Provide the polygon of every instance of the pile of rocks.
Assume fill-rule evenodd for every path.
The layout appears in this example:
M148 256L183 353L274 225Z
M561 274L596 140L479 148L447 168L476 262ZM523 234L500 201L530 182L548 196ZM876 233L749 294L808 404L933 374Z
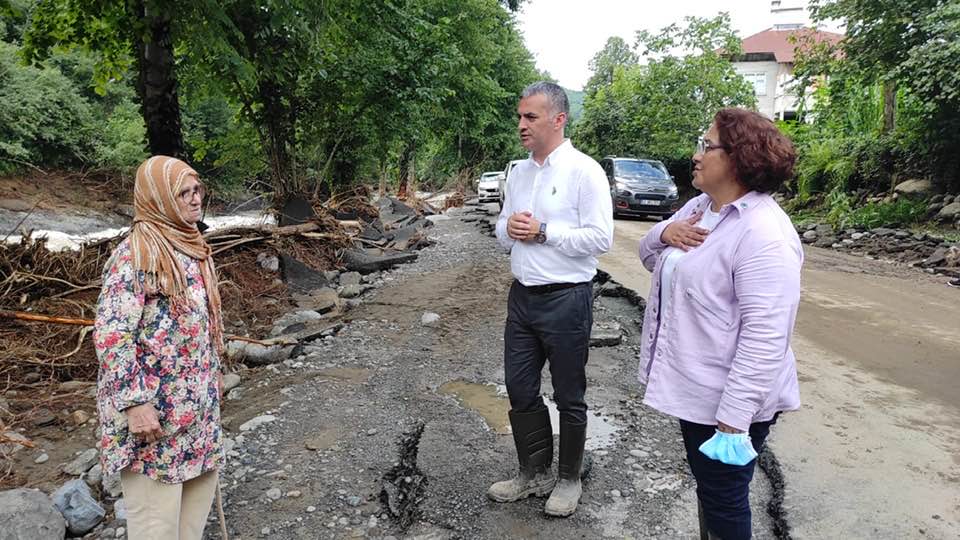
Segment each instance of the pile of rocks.
M73 478L62 485L49 496L40 490L19 488L0 492L0 537L17 539L38 538L90 537L101 538L125 538L125 515L119 474L104 475L100 467L98 449L91 448L77 453L72 460L59 468L63 473ZM108 513L112 513L113 521L105 522Z
M914 233L906 230L881 227L867 230L854 228L836 230L828 224L812 223L796 226L803 242L818 247L838 249L873 258L891 260L928 269L932 273L940 273L953 276L960 276L960 244L955 244L923 232Z
M344 326L340 319L344 312L359 305L363 294L383 284L383 278L395 265L411 262L417 258L417 251L432 244L425 230L432 226L436 216L427 203L416 203L417 209L392 197L384 197L375 201L379 214L368 221L360 220L361 232L355 239L356 246L343 252L341 263L348 271L331 270L322 272L315 270L293 257L284 253L277 255L265 250L257 255L257 262L263 270L273 273L287 285L296 308L274 321L269 338L251 341L235 340L227 344L227 358L252 366L270 365L300 356L305 343L334 335ZM313 211L308 207L302 213L308 213ZM242 326L237 326L236 331L242 331Z
M927 217L941 223L953 224L955 228L960 229L960 194L956 195L947 194L943 195L938 194L931 197L928 201L929 204Z
M935 194L935 187L931 181L926 179L912 179L900 183L895 186L893 194L885 196L879 196L867 198L867 202L891 202L902 197L927 202L928 208L925 219L952 226L960 230L960 194Z

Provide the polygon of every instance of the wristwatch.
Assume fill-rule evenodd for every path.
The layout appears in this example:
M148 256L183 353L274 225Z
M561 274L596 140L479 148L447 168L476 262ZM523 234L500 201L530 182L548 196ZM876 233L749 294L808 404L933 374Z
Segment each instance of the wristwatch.
M541 221L538 232L534 238L536 242L542 244L546 242L546 230L547 224Z

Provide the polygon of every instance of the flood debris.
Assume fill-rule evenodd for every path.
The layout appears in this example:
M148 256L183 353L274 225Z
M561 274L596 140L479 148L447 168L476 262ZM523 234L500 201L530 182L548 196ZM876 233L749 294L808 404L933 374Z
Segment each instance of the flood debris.
M343 327L342 316L373 285L367 281L350 289L336 282L341 272L356 271L369 274L417 259L417 250L430 244L426 231L433 224L424 218L437 212L431 205L415 199L406 202L387 197L373 203L367 190L360 188L321 201L307 197L289 201L278 216L279 226L261 222L255 225L235 225L206 231L203 235L213 250L220 278L226 334L231 347L226 359L228 369L239 362L255 368L304 356L304 343L336 334ZM104 265L124 235L87 242L74 251L58 251L43 237L32 237L28 230L16 242L0 244L0 361L0 427L2 432L51 424L74 427L68 412L84 408L94 396L86 391L60 391L62 382L97 380L97 362L91 336ZM0 487L22 485L23 479L9 460L0 455ZM313 310L322 317L318 320L290 322L274 333L275 322L291 312Z
M384 509L402 531L406 531L421 515L420 504L424 501L428 479L419 468L417 462L420 441L425 428L425 423L418 419L410 429L402 434L398 440L398 461L382 478L382 489L380 493L380 501Z
M343 263L348 269L365 274L385 270L399 264L410 262L417 258L417 253L413 252L392 252L380 249L351 249L344 252L343 257Z

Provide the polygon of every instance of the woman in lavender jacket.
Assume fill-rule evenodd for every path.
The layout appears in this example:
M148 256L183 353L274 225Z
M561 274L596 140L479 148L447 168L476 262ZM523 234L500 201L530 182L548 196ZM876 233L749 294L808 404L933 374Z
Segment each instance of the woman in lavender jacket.
M679 419L688 461L697 484L701 538L746 539L751 537L751 517L748 495L757 455L779 413L800 408L795 358L789 344L800 296L801 244L790 220L769 194L791 177L796 155L792 144L766 117L740 108L719 110L694 155L693 185L704 193L685 204L671 219L654 226L640 243L639 254L643 264L652 274L652 285L644 318L639 380L646 385L645 404Z

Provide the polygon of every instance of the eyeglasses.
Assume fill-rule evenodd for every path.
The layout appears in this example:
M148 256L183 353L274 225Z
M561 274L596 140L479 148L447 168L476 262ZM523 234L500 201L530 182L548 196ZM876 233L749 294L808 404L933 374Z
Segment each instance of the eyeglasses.
M206 194L205 188L202 184L198 184L191 189L186 189L181 191L178 195L178 197L182 202L187 203L191 202L193 200L194 196L198 195L202 202Z
M714 144L708 143L704 137L699 137L697 142L696 149L696 153L700 154L704 154L712 150L717 149L728 149L727 145L718 144Z

